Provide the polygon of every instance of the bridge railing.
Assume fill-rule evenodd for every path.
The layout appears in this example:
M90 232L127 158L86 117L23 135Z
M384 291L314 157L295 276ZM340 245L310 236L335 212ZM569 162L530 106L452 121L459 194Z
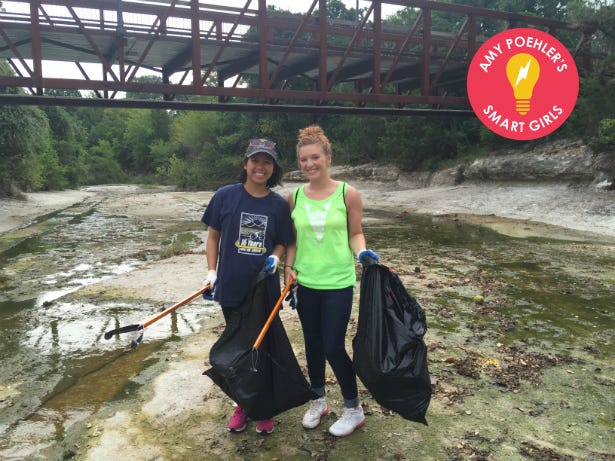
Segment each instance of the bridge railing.
M240 101L286 108L290 106L326 109L331 106L344 106L361 110L424 108L456 108L469 113L465 84L468 64L481 43L494 33L510 27L535 27L572 37L571 50L586 65L591 33L576 25L504 12L422 0L372 0L357 20L320 20L320 13L327 10L326 0L314 0L305 13L290 13L268 9L266 0L247 0L243 8L192 0L32 0L12 0L3 2L6 11L0 13L0 59L7 59L16 75L0 77L0 84L6 88L25 88L33 95L42 96L47 89L92 91L98 99L117 99L125 92L158 94L168 102L183 96L209 96L222 105ZM383 4L404 7L411 24L390 21L382 15ZM49 76L50 61L67 63L67 70L62 78ZM149 74L159 77L159 81L141 82L138 77ZM438 26L443 17L446 27Z

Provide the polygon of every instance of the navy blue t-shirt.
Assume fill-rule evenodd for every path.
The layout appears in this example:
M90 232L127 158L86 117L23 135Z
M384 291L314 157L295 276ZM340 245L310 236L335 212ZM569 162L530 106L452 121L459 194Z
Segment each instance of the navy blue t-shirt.
M238 307L248 293L254 279L262 267L266 258L271 254L274 246L278 244L286 245L294 242L289 206L286 200L276 192L271 191L267 196L259 198L253 196L246 191L242 183L222 187L216 191L200 220L221 233L215 299L225 308ZM277 300L280 295L280 281L278 273L270 277L270 292L272 299Z

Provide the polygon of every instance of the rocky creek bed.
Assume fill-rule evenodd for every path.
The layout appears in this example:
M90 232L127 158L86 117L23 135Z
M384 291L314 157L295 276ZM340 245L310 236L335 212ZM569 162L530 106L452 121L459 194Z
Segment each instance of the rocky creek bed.
M203 250L206 232L198 220L212 192L181 192L125 186L103 186L68 192L46 199L43 194L30 195L20 209L11 201L0 201L0 213L14 224L0 236L5 254L2 267L3 307L30 292L53 262L25 250L12 256L6 253L15 243L45 232L32 218L57 210L84 219L134 221L140 230L126 240L106 227L88 253L105 253L106 260L133 261L125 272L97 274L93 280L38 305L40 318L58 322L58 337L73 328L88 345L81 354L95 359L61 363L64 370L46 372L50 385L27 381L16 363L6 359L0 384L0 459L277 460L611 460L615 454L615 361L614 333L615 231L612 192L555 184L483 184L419 188L375 181L353 181L365 197L365 235L384 263L395 270L426 311L429 328L426 338L434 394L427 416L429 427L409 422L379 406L360 385L368 423L349 438L335 439L325 431L342 408L334 375L329 373L327 389L332 413L316 431L301 428L302 407L277 416L275 432L267 438L255 433L253 424L242 434L228 434L225 425L231 411L230 400L201 373L206 368L209 349L224 327L217 307L197 299L168 324L147 329L142 345L133 350L125 339L106 341L100 337L104 329L135 320L170 305L198 289L205 272ZM280 313L300 363L305 363L297 314L287 307ZM36 342L60 356L64 352L43 332L30 341L15 343L36 355ZM67 327L54 313L67 307L86 312ZM349 348L356 327L357 313L355 308L348 337ZM193 235L186 246L175 246L181 235ZM62 289L61 280L48 281L50 289ZM23 335L24 326L10 333Z

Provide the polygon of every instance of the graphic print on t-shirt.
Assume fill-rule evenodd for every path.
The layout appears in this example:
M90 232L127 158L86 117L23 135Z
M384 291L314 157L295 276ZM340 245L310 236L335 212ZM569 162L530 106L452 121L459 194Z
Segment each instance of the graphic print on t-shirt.
M261 255L266 251L265 244L265 238L267 227L268 217L265 215L261 215L243 212L242 211L239 229L239 237L236 245L240 254L246 254Z
M332 202L327 202L322 209L310 205L312 204L306 203L306 209L308 216L309 221L318 242L322 241L324 233L326 220L331 203Z

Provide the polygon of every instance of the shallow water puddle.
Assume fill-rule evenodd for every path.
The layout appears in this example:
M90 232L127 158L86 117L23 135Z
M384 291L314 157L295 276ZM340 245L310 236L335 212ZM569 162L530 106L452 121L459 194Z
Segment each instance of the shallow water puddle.
M105 331L132 323L138 323L159 311L159 307L138 303L91 300L87 302L70 300L70 294L107 278L120 276L149 260L158 259L158 246L152 244L154 227L145 225L142 221L122 216L106 216L98 212L95 203L84 204L38 218L31 226L0 236L0 329L0 365L3 371L0 383L0 459L25 459L30 453L42 452L55 441L62 439L65 429L75 422L92 414L101 404L123 396L135 385L134 377L153 362L148 359L166 342L196 331L204 309L187 307L170 315L165 319L146 329L144 342L134 350L130 346L133 335L126 334L105 340L103 336Z

